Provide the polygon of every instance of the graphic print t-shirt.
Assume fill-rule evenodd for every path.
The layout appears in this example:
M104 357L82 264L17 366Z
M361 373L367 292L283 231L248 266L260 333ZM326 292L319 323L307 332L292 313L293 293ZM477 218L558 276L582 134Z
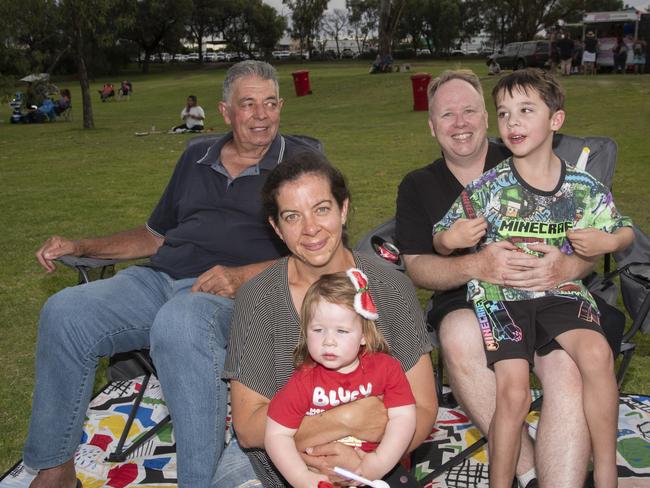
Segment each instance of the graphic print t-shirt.
M529 185L519 176L510 157L468 185L441 221L434 226L433 233L449 229L456 220L463 218L485 217L488 223L485 243L508 240L525 252L535 254L527 245L534 243L544 243L558 247L564 254L573 254L573 249L566 235L567 230L583 228L594 228L611 233L622 227L631 226L631 220L619 214L614 204L611 193L601 183L588 173L571 168L563 161L561 177L556 188L550 191L541 191ZM567 282L552 290L536 292L503 287L474 279L468 285L468 300L514 301L531 299L547 296L561 296L585 299L595 306L593 299L581 281Z
M320 365L302 367L292 375L287 384L273 397L268 410L268 417L288 428L297 429L305 416L317 415L336 406L366 397L383 395L383 401L386 408L390 408L414 404L415 400L406 377L399 362L391 356L381 353L360 355L358 367L352 372L345 374L330 370Z

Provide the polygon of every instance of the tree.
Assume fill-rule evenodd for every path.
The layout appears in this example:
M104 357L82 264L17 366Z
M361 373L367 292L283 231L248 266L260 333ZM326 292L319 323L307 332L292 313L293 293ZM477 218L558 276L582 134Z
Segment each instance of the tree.
M339 43L341 33L348 27L348 15L344 10L338 9L334 9L331 13L326 14L323 23L323 29L324 33L335 41L337 56L340 57L341 55Z
M266 59L270 59L273 49L282 36L286 28L286 19L278 14L274 8L260 0L231 0L226 5L221 17L222 23L219 29L224 40L237 51L252 56L253 46L262 51Z
M379 0L378 48L379 54L382 58L391 54L393 38L399 22L406 0Z
M203 40L208 34L215 34L216 26L220 24L223 11L223 3L218 0L192 0L192 10L188 20L187 29L188 27L188 37L195 42L198 47L199 63L203 64Z
M60 0L59 4L62 20L62 27L67 36L76 64L81 88L83 111L83 128L94 128L94 122L88 76L87 62L93 45L108 46L114 42L116 32L128 24L131 18L128 0Z
M354 36L357 46L359 52L364 52L367 47L367 41L370 34L375 31L378 20L379 6L379 0L347 0L346 5L349 15L348 21L351 31Z
M396 34L401 39L410 37L412 50L415 52L420 48L420 43L426 32L426 20L427 0L407 0L405 7L398 26Z
M272 52L276 45L282 37L287 27L287 23L285 18L277 13L275 8L260 1L258 7L253 10L252 23L252 40L256 47L262 52L265 59L270 60L272 57Z
M460 9L457 1L451 0L428 0L426 11L426 21L427 29L425 33L425 38L430 50L440 53L449 51L454 41L458 39L460 22Z
M581 20L584 12L596 11L619 10L623 5L622 0L482 0L482 9L485 13L484 18L485 29L500 41L501 45L515 41L524 41L533 39L541 30L551 28L561 20L569 22L577 22Z
M311 57L313 46L313 41L317 36L323 15L327 6L328 0L283 0L283 4L287 5L292 11L292 24L290 30L292 38L298 40L300 44L301 53L306 50Z
M185 32L185 28L192 11L192 0L140 0L135 3L135 20L124 32L124 37L136 43L143 52L142 72L147 74L151 57L162 44L172 48L179 43Z

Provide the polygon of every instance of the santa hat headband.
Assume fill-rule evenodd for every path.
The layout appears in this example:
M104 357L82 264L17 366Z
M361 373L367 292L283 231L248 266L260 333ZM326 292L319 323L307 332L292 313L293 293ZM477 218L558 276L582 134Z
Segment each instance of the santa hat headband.
M377 320L378 316L376 306L369 291L368 284L368 280L366 276L361 270L355 268L351 268L345 272L354 286L356 291L354 299L354 305L355 311L368 320Z

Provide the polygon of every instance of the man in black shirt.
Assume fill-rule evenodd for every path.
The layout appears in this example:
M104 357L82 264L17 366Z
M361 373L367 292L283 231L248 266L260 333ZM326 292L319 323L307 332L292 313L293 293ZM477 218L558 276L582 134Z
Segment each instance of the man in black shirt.
M495 383L493 372L487 367L479 325L471 305L466 299L466 282L473 278L512 287L534 290L546 290L566 281L583 276L591 269L591 264L575 256L566 256L555 247L539 244L534 249L545 254L542 258L510 251L515 247L506 241L490 244L478 253L447 257L435 255L432 244L432 227L447 211L466 185L509 155L501 146L487 142L488 119L479 78L469 71L446 71L429 86L429 125L442 150L442 158L407 175L400 185L397 200L397 242L405 261L408 274L417 286L436 291L428 321L437 330L451 386L455 396L480 430L486 434L494 411ZM536 357L535 372L542 382L545 395L534 454L531 439L522 431L522 446L517 471L520 487L534 486L534 458L541 486L582 486L590 453L590 442L582 408L582 384L578 368L563 350L555 350L544 356ZM571 438L571 450L566 450L566 438Z
M172 419L176 443L179 486L198 488L238 485L256 478L245 456L241 479L231 465L217 469L224 443L227 392L226 383L220 380L229 333L234 296L239 286L287 252L268 224L261 209L260 192L268 174L292 151L309 149L303 142L278 134L282 104L275 69L262 61L245 61L230 68L224 81L223 99L218 108L232 132L215 142L206 139L193 144L184 152L162 197L145 225L109 237L75 240L55 236L47 240L36 255L41 265L49 272L54 270L53 260L63 255L127 259L150 256L150 266L131 266L111 278L64 290L51 297L42 310L36 359L36 384L29 435L24 452L25 465L40 471L31 488L76 486L73 457L81 436L84 417L92 392L94 372L99 357L149 347Z
M557 43L557 47L559 51L559 54L561 66L561 71L560 71L563 76L569 76L571 73L571 67L574 51L575 46L568 33L563 33Z

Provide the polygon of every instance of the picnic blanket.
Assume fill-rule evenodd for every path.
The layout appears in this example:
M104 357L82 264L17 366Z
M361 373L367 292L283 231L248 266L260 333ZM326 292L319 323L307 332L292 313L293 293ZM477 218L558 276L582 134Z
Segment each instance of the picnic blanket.
M85 488L176 487L176 466L175 445L172 426L168 425L134 452L125 463L110 463L104 460L118 442L135 397L142 386L143 377L134 380L110 383L93 400L89 408L80 446L75 455L77 473ZM620 399L618 442L618 460L619 488L650 486L650 396L623 394ZM440 408L435 428L430 436L414 455L414 465L419 479L481 436L460 408ZM484 448L461 465L449 471L424 487L428 488L488 487L487 455ZM148 385L138 415L129 432L127 446L150 427L167 416L167 410L158 381L152 377ZM0 488L27 488L34 475L20 462L0 479ZM538 412L532 412L528 418L529 427L534 437L538 417Z

